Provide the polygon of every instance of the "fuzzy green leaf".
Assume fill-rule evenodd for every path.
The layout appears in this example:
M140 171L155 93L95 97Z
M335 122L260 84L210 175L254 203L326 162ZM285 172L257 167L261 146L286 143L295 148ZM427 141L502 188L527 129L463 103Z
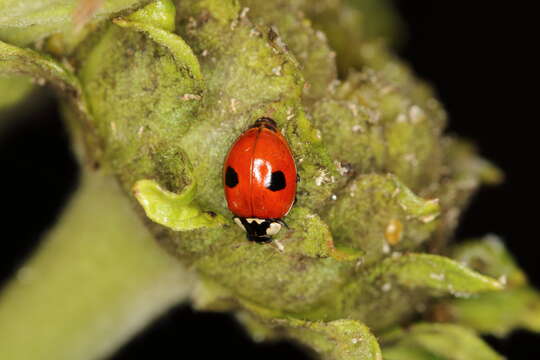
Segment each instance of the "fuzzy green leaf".
M389 281L393 279L399 284L403 286L413 288L420 287L448 293L458 297L488 291L501 290L504 286L496 280L482 275L451 259L442 256L427 254L407 254L399 256L387 258L379 265L375 269L371 275L373 279L380 276Z
M9 75L27 75L33 77L38 83L42 84L49 82L64 91L79 92L79 86L78 81L74 75L68 71L60 64L48 56L29 49L23 49L0 41L0 74Z
M121 27L128 28L147 34L153 40L157 43L167 48L175 58L179 64L183 64L183 69L186 73L186 77L201 80L202 76L198 60L184 40L170 31L174 30L174 5L167 6L164 0L159 2L165 8L157 7L155 2L148 6L131 15L129 19L135 21L130 21L122 19L117 19L113 22ZM172 15L167 14L172 10ZM172 16L172 20L168 18Z
M221 226L225 223L225 219L221 216L209 211L202 211L193 201L197 190L197 186L194 182L189 185L179 194L175 194L160 187L155 181L149 180L139 180L133 188L133 192L149 218L153 221L176 231L184 231L207 227Z
M93 23L115 16L127 11L133 10L151 1L149 0L109 0L105 1L91 0L70 1L60 0L1 0L0 5L0 39L19 46L25 46L56 33L61 33L64 38L74 38L80 36L75 30L86 22Z
M129 15L129 19L134 22L145 23L172 33L175 28L175 21L176 9L173 2L170 0L156 0L145 7Z
M451 257L469 267L481 273L497 279L509 287L515 287L525 285L527 282L526 274L520 269L503 243L497 236L489 235L478 241L471 241L458 245L452 249Z
M457 323L474 329L482 333L500 336L504 336L513 330L518 328L522 328L540 333L540 294L534 289L527 287L523 287L500 292L483 294L477 297L469 299L456 299L436 306L437 312L442 313L449 319L441 319Z
M383 352L385 360L409 360L413 359L418 360L502 360L503 358L496 353L473 332L470 330L459 326L446 324L435 324L421 323L413 326L405 332L400 340L397 344L383 348Z
M155 182L151 180L140 180L134 186L133 191L135 196L144 209L148 217L155 222L176 231L184 231L207 227L221 226L225 223L225 219L221 216L209 211L203 211L193 202L196 191L196 183L194 182L189 185L179 194L172 193L162 188Z
M390 176L390 178L394 184L395 188L395 192L394 195L401 207L409 214L425 223L428 223L438 216L440 212L440 208L438 199L434 199L426 200L416 195L395 176Z
M367 327L358 321L352 320L339 320L328 322L311 322L293 319L286 320L276 320L275 322L285 326L285 331L296 340L311 347L326 359L339 360L382 360L382 354L377 340Z

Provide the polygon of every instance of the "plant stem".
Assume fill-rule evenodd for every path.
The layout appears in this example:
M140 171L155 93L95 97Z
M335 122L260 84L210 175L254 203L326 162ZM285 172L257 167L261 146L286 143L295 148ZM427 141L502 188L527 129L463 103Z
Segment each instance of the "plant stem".
M0 295L0 358L14 360L50 359L59 360L65 359L74 360L102 358L111 353L154 318L173 305L186 298L193 282L193 276L156 244L143 225L135 215L128 201L113 179L98 173L84 175L80 188L64 211L57 224L45 237L43 242L35 254L17 273Z

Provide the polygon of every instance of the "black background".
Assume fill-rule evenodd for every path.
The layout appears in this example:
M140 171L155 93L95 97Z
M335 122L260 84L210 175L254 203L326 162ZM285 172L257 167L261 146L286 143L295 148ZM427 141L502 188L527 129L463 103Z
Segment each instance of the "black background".
M537 116L532 67L529 62L534 47L531 26L524 15L533 10L525 7L526 2L464 1L395 0L408 30L407 40L399 51L420 76L432 83L449 112L450 122L448 131L474 140L483 155L494 162L506 172L506 182L499 187L482 189L465 215L458 233L459 239L492 233L500 235L528 274L533 284L540 288L540 265L538 260L538 233L536 177L537 136L534 127ZM2 234L0 244L0 285L8 278L29 254L46 228L54 222L57 213L77 182L77 172L55 104L51 101L43 104L37 114L23 117L0 135L0 188L5 189L2 195L2 206L11 210L2 215ZM195 313L187 307L180 307L170 312L120 350L112 359L117 360L129 359L178 358L190 351L202 358L219 355L223 357L271 359L277 357L295 359L308 358L296 346L285 343L254 345L230 316L221 314ZM539 337L520 330L505 340L487 339L495 348L510 359L540 358ZM32 218L30 225L21 226L21 216ZM26 207L20 196L34 206Z

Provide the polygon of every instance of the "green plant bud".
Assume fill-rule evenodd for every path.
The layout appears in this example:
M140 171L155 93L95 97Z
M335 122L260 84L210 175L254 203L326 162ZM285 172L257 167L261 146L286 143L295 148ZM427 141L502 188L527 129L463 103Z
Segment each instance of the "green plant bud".
M445 135L446 114L430 87L422 81L388 48L399 25L386 2L325 0L314 3L303 0L275 1L233 0L82 1L78 4L40 0L31 7L26 2L2 1L0 7L0 88L12 82L12 76L26 76L51 85L61 102L63 114L85 173L114 176L134 210L129 216L140 218L152 239L197 275L190 299L197 310L232 311L255 340L291 338L314 350L323 359L381 360L380 336L385 359L500 359L474 332L503 334L519 326L538 331L538 294L526 285L526 278L498 240L485 240L448 248L460 215L479 186L502 181L502 174L494 165L479 157L471 144ZM296 202L284 220L289 224L266 245L246 241L244 232L233 222L223 192L223 162L234 140L260 117L272 117L291 148L299 176ZM25 88L0 104L0 109L25 96ZM456 324L413 323L417 317ZM512 317L496 313L505 306ZM130 251L118 251L119 258Z

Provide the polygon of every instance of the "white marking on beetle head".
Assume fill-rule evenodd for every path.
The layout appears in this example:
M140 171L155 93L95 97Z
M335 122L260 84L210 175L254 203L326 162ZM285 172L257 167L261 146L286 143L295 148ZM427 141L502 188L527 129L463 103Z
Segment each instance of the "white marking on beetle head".
M243 229L243 231L247 231L246 230L240 219L241 218L235 217L234 216L234 221L239 227Z
M255 222L260 225L261 224L265 221L266 221L265 219L253 218L246 218L246 221L250 224L254 222Z
M276 222L271 222L266 232L267 235L271 236L275 235L281 230L282 226L280 223Z

